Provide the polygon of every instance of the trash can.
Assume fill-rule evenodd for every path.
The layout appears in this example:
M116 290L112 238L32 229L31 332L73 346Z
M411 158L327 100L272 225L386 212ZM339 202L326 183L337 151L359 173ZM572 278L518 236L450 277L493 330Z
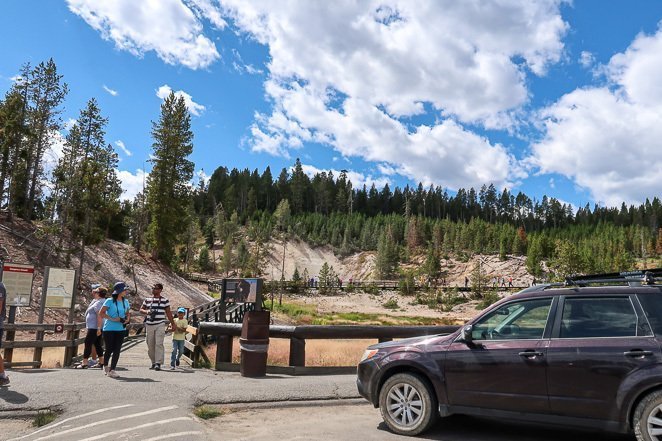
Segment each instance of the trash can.
M239 340L241 357L240 364L240 372L243 377L261 377L266 375L266 371L269 340L270 311L249 311L244 315L241 336Z

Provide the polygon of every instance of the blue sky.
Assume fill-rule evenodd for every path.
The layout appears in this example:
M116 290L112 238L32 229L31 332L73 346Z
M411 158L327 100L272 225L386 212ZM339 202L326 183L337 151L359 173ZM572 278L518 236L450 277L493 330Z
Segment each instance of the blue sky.
M120 176L129 197L140 188L151 150L150 123L158 117L161 98L171 90L186 96L195 135L193 161L208 176L219 166L264 170L269 164L274 175L300 157L306 172L346 169L354 184L435 184L453 190L490 183L539 198L545 193L576 205L635 203L660 194L662 178L662 87L658 81L662 72L662 1L465 1L340 1L336 2L223 0L163 0L151 2L74 0L60 1L9 0L0 4L0 94L7 92L22 63L54 59L70 88L62 116L65 123L73 120L89 98L96 97L108 121L107 138L118 150ZM54 136L51 156L57 156L61 140Z

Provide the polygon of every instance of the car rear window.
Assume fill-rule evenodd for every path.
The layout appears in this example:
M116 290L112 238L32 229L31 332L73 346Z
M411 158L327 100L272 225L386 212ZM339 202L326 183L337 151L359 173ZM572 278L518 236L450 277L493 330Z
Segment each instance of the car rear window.
M560 338L566 338L625 337L638 335L637 322L637 317L629 297L590 297L586 298L566 298L563 310Z
M662 335L662 293L651 294L640 294L637 296L642 306L655 335Z

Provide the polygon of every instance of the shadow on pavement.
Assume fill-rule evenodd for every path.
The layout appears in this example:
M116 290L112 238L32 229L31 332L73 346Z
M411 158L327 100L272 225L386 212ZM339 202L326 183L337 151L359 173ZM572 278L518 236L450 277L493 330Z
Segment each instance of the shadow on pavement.
M22 404L26 403L29 399L27 396L15 391L13 391L7 388L0 388L0 399L12 404Z
M127 377L123 377L119 376L121 377L115 378L115 380L125 382L131 383L136 382L152 383L153 382L160 382L160 381L152 379L153 378L145 378Z
M440 418L434 427L429 431L417 437L419 439L451 441L552 441L576 439L580 432L582 441L635 441L633 436L571 428L566 429L554 426L531 423L509 422L504 422L488 419L463 416L452 416L445 418ZM378 425L379 430L389 431L386 424L382 422Z

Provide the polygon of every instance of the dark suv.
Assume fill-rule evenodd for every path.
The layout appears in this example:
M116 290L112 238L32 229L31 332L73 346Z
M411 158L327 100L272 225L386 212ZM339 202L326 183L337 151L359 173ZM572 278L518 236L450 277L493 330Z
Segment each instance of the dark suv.
M563 284L533 286L497 302L452 334L422 337L378 344L369 347L358 367L357 383L360 394L380 409L385 422L392 431L405 435L417 435L429 428L439 416L458 414L490 416L595 428L618 432L634 432L638 440L662 441L662 285L662 270L570 278Z

